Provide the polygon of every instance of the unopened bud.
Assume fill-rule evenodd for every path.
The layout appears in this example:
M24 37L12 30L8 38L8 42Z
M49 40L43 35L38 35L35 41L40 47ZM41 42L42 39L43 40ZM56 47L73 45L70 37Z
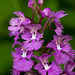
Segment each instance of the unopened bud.
M41 5L43 5L43 0L38 0L38 4Z

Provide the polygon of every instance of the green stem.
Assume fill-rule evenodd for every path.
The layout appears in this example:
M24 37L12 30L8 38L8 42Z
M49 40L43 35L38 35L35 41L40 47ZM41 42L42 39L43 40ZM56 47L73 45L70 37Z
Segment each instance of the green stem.
M40 25L43 19L42 15L39 22Z
M32 8L33 12L32 19L32 24L34 21L34 8Z
M42 32L45 30L48 24L51 24L54 19L55 18L52 18L48 19L44 26L42 30Z
M39 20L40 20L40 16L36 8L34 6L34 9L37 15Z

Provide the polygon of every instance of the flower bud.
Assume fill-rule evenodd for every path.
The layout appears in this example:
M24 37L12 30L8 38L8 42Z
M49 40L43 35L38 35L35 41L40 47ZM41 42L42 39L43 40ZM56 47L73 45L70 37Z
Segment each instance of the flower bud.
M42 11L41 12L42 17L49 17L51 10L50 8L46 8Z
M38 0L38 4L41 5L43 5L43 0Z
M29 0L28 5L28 7L33 8L34 1L33 0Z

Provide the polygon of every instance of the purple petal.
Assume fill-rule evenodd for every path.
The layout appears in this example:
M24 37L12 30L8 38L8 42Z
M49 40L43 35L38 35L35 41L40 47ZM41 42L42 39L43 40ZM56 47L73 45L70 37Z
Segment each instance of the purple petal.
M65 16L69 14L64 14L65 11L61 11L63 10L56 12L55 16L56 18L60 18Z
M58 27L57 27L57 29L55 29L56 34L58 35L62 35L63 31L64 30L60 30L64 28Z
M58 64L63 64L69 61L70 60L68 55L65 54L60 51L58 51L58 52L53 55L55 55L55 59ZM66 60L65 58L66 56Z
M28 51L37 50L41 48L42 46L43 41L44 43L43 39L42 41L31 40L33 41L29 43L26 41L24 43L25 49L26 47Z
M46 75L47 71L42 69L40 70L39 68L39 73L42 75Z
M22 54L21 47L16 47L18 48L15 48L16 53L20 55Z
M26 72L26 71L30 71L30 69L31 69L33 65L33 61L29 60L24 59L26 58L21 58L23 59L16 61L13 63L13 67L14 69Z
M64 67L64 69L66 72L70 71L70 72L74 69L75 65L75 63L73 62L67 62Z
M51 55L45 54L41 55L43 56L35 56L36 59L41 62L44 60L48 60Z
M40 63L37 64L33 67L37 70L44 68L42 67L44 66Z
M19 18L11 18L10 22L8 23L13 26L14 26L19 24Z
M45 47L50 48L56 49L57 48L54 40L53 40Z
M69 43L68 43L62 48L62 52L63 50L64 52L69 53L71 50L72 49Z
M21 42L17 41L15 41L12 46L13 47L17 44L21 46L23 46L23 44Z
M39 24L32 24L30 25L29 25L24 26L30 30L33 28L37 29L35 30L39 30L43 27Z
M48 71L48 75L58 75L62 73L62 71L61 67L57 65L57 63L53 61L51 65L49 66L51 66L49 70Z
M29 41L31 41L31 39L32 35L28 32L25 33L21 35L22 39Z
M14 68L13 70L10 71L12 71L11 74L14 75L20 75L20 71L15 70Z
M13 12L14 14L20 17L21 17L25 18L24 13L17 11L18 12Z

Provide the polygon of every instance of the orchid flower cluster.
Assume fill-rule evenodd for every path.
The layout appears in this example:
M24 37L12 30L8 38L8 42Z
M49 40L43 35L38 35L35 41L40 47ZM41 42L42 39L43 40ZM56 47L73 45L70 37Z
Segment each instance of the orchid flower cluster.
M10 37L15 36L14 39L14 43L12 47L13 47L18 44L19 46L15 48L15 51L12 51L12 55L14 59L13 60L13 66L12 73L10 74L15 75L22 75L20 74L29 75L75 75L75 72L73 70L75 66L74 60L75 50L72 50L72 48L68 41L69 41L73 38L71 36L67 35L63 35L63 31L64 27L65 26L61 25L60 18L64 17L65 16L69 14L64 14L65 11L59 10L61 11L55 12L51 11L51 9L49 8L44 8L42 11L42 7L44 3L43 0L38 0L38 4L36 1L37 0L29 0L28 3L28 7L32 8L33 13L32 18L26 17L25 18L24 13L18 11L13 13L19 17L11 18L11 19L9 23L11 25L8 28ZM44 30L48 27L56 33L56 35L53 35L53 40L49 41L46 46L42 43L44 43L44 41L43 37L44 33L43 34ZM46 19L47 17L47 20L43 27L42 27L41 23L45 17ZM36 23L34 19L34 14L36 13L38 20L39 23ZM51 26L52 23L55 23L56 29L52 29ZM52 62L48 60L53 56L54 56L54 58ZM61 64L65 65L63 70ZM38 55L37 53L38 51Z

